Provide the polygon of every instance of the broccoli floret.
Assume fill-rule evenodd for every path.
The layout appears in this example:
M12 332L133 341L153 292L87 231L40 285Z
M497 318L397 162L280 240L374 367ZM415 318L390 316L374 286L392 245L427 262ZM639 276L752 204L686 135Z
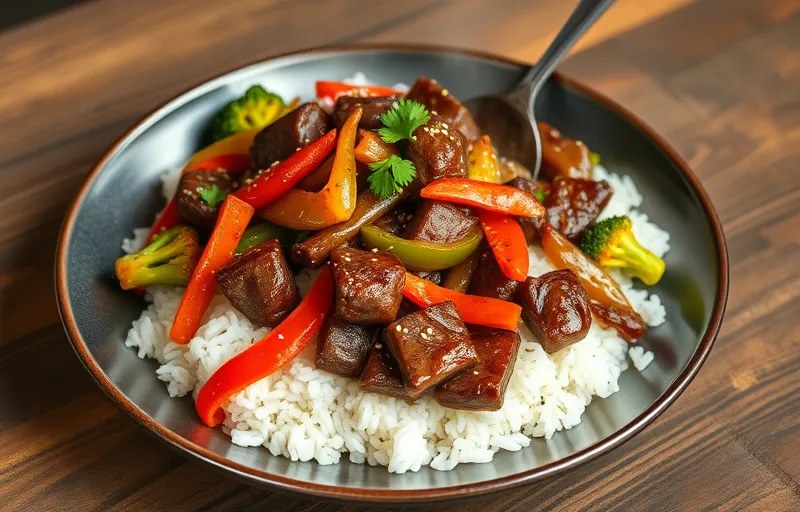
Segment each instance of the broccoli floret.
M267 91L261 85L252 85L242 97L232 101L222 108L211 121L211 136L214 142L240 132L263 127L273 122L285 113L286 105L281 97Z
M115 273L120 282L122 288L126 290L146 287L154 285L174 285L181 286L187 284L201 254L197 233L194 229L183 226L179 226L155 235L151 244L139 252L118 258L115 263Z
M654 285L660 280L665 270L665 264L663 260L639 244L632 231L632 222L628 216L616 216L604 220L597 223L586 232L581 241L580 248L590 257L598 262L601 266L620 268L637 277L646 285Z

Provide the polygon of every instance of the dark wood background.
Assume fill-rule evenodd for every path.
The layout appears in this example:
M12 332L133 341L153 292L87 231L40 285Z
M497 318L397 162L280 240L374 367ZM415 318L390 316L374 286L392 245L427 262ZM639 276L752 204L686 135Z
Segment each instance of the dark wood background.
M360 41L432 42L484 49L534 61L573 5L561 0L406 0L402 2L279 0L213 1L97 0L0 33L0 510L104 509L139 510L337 510L337 505L255 490L182 458L146 434L100 393L73 355L59 322L53 291L53 260L56 236L67 205L93 163L125 129L161 102L211 74L255 59L307 46ZM732 283L728 310L719 340L698 377L672 408L630 443L574 471L537 485L428 509L465 510L800 510L800 67L800 0L619 0L560 69L620 101L665 135L696 171L713 199L727 232Z

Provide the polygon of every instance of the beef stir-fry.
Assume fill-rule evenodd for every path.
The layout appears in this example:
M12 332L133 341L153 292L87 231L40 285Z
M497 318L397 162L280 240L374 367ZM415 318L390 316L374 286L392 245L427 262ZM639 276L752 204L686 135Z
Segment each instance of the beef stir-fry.
M521 342L519 328L523 323L548 355L568 348L586 338L593 321L632 342L644 336L646 325L607 270L620 269L652 286L664 273L664 262L636 241L629 217L598 219L613 195L610 184L593 178L598 157L583 144L542 123L544 173L541 181L532 181L529 171L497 154L488 136L483 135L467 109L436 81L421 76L406 94L389 88L324 82L331 95L318 102L288 102L256 86L222 110L213 122L214 142L188 160L174 196L154 225L144 250L118 259L115 270L124 290L163 284L187 286L169 335L176 344L192 341L217 290L254 325L272 328L268 335L229 361L199 390L197 409L206 424L219 423L219 407L230 395L287 364L316 338L315 365L322 370L356 380L363 390L411 401L429 395L446 408L493 411L501 408ZM529 276L533 250L545 254L555 271ZM316 279L302 298L295 279L300 272Z

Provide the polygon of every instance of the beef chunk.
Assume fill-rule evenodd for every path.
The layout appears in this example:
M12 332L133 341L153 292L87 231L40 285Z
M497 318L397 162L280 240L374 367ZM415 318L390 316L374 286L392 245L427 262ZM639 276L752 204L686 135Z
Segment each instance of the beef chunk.
M565 269L550 272L538 277L529 277L520 287L518 297L522 306L522 317L524 322L536 337L546 353L554 353L585 338L591 325L591 315L588 296L577 277L571 270Z
M342 96L337 99L333 115L333 120L336 126L340 127L356 108L361 106L363 110L362 117L359 123L359 127L367 129L376 129L383 126L380 116L392 107L393 103L397 101L397 96L371 97L362 97Z
M406 229L405 238L412 240L417 240L441 243L447 243L460 240L470 231L478 225L477 218L467 214L458 207L443 202L432 200L426 200Z
M302 105L266 127L256 135L251 150L251 157L254 167L258 169L267 169L275 162L284 160L290 156L298 149L319 138L328 131L331 125L331 118L316 102L310 102Z
M202 189L209 190L217 186L223 195L227 195L233 188L233 182L229 174L223 171L212 172L206 171L189 171L181 175L176 194L176 205L178 213L184 221L205 231L209 232L214 228L222 202L213 206L204 200L198 190Z
M542 171L551 179L560 176L587 179L592 177L593 166L591 162L587 146L580 141L563 137L559 131L544 122L538 122L537 126L540 133L542 145Z
M606 328L615 328L618 332L620 336L630 342L635 341L643 337L647 329L647 325L637 312L609 305L601 304L597 301L591 300L590 305L590 309L598 324Z
M273 238L251 248L234 258L217 272L216 278L222 291L234 307L240 311L255 324L273 327L282 321L296 306L300 301L300 295L293 276L281 250L279 242Z
M477 364L478 358L465 325L452 302L448 301L424 309L406 316L389 325L384 332L383 338L398 364L407 389L412 396L417 396L432 387Z
M549 194L544 203L547 210L547 219L551 225L573 242L578 240L591 225L610 200L613 190L607 182L563 177L559 177L554 180Z
M506 301L513 301L520 283L507 277L503 272L498 263L492 251L488 251L481 255L476 269L470 282L468 290L469 294L495 298Z
M437 285L440 285L442 281L442 274L438 271L420 271L416 272L413 272L413 274L423 279L425 279Z
M405 271L401 262L393 255L386 253L375 253L342 247L332 250L331 257L336 292L335 313L339 319L359 325L386 325L394 320L400 305L405 278Z
M315 363L317 368L339 375L352 378L358 378L366 365L370 350L377 339L378 329L350 324L331 315L326 320L321 329L318 340Z
M530 218L526 217L521 217L517 219L524 232L526 239L529 244L534 243L539 237L538 231L544 219L537 217ZM529 179L518 177L506 183L508 185L527 192L535 197L537 190L544 188L542 185Z
M411 400L411 396L404 386L400 370L394 358L385 346L381 343L376 343L373 347L369 354L368 360L359 380L359 385L364 391L377 393L395 397L406 400Z
M468 177L468 167L467 142L463 135L441 118L436 116L431 116L429 123L416 129L413 134L416 139L409 141L407 156L415 165L417 172L417 176L414 183L416 187L424 186L437 179L445 177Z
M396 236L401 236L412 219L414 219L414 209L413 205L407 204L403 204L384 214L376 220L373 224L380 229Z
M435 392L435 399L441 406L457 409L494 411L502 407L505 391L511 376L521 339L517 332L502 330L473 332L471 338L480 362L477 366L460 374L452 379L437 386Z
M480 138L480 132L470 112L446 90L434 80L426 77L420 77L412 86L405 98L421 103L434 113L440 116L458 130L470 141Z

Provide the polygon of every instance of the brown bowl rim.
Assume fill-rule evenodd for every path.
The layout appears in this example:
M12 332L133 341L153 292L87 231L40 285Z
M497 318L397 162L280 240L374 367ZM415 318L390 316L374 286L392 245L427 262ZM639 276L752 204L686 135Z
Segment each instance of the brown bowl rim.
M642 413L623 427L601 441L567 457L530 470L477 483L438 488L410 490L348 488L307 482L265 472L237 463L197 445L173 432L152 419L121 392L106 375L92 356L78 330L68 297L67 272L68 241L73 231L75 216L91 184L122 144L155 114L178 98L209 81L247 67L282 58L327 53L383 51L459 54L519 67L530 65L514 59L483 51L436 45L390 43L386 44L367 43L304 49L260 59L224 72L193 85L149 113L130 128L107 150L90 172L67 212L59 235L56 259L56 291L60 314L69 339L80 360L101 388L115 404L158 437L187 454L198 458L226 472L255 484L265 484L274 490L293 492L328 499L392 503L406 503L450 499L489 493L550 477L600 456L630 439L655 419L672 404L694 378L709 354L720 328L728 296L729 274L727 248L721 224L709 197L698 179L678 153L648 125L615 101L583 84L556 72L553 79L605 106L624 119L657 145L678 167L699 199L712 227L718 256L719 283L709 324L695 352L671 385Z

